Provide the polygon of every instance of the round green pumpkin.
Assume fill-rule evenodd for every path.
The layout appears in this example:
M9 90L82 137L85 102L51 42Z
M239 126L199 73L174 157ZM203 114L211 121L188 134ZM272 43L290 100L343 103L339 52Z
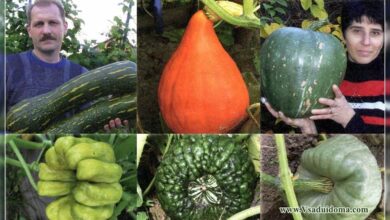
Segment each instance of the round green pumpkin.
M330 179L333 183L333 188L331 192L327 193L323 193L315 191L297 191L296 193L299 205L312 208L329 207L367 208L369 212L363 213L329 213L325 214L317 213L303 213L304 219L329 220L333 219L344 220L365 219L376 207L380 201L382 189L382 183L380 171L375 158L370 151L367 146L352 135L340 135L331 138L325 141L316 147L305 151L302 155L301 162L297 172L299 179L315 180L325 177Z
M157 170L155 184L157 191L157 195L162 207L170 218L184 220L225 219L233 214L250 207L254 195L255 185L257 180L255 171L249 155L244 146L246 143L236 136L220 135L185 135L173 141L168 151Z
M300 118L309 116L312 109L324 107L318 103L318 98L322 97L333 98L334 96L332 89L333 84L339 84L344 77L346 66L346 55L343 47L339 40L332 35L314 31L291 27L287 27L276 30L268 37L262 46L260 52L260 62L261 84L263 94L275 110L281 111L287 116L293 118Z

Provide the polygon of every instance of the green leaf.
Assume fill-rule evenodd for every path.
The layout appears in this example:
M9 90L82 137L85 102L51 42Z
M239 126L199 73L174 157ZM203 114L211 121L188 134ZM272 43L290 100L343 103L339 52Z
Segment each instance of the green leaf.
M269 10L269 15L270 13L271 17L274 17L276 13L276 11L274 10Z
M285 0L277 0L277 4L278 3L283 6L287 7L288 5L287 1Z
M147 212L137 212L137 220L148 220L149 219L146 213Z
M260 136L258 135L251 135L249 139L248 150L253 163L256 171L260 173L260 159L259 161L260 155Z
M312 5L312 0L300 0L301 5L304 10L308 10Z
M285 13L286 15L286 11L282 8L278 7L277 6L274 10L284 15Z
M320 8L316 5L312 5L310 8L311 13L313 16L322 20L322 19L326 19L328 16L327 12L323 9Z
M269 10L273 8L273 6L269 4L265 3L264 2L263 7L267 10Z
M277 23L282 24L283 24L284 21L279 17L274 17L274 19Z
M324 9L324 0L315 0L315 1L317 4L319 8Z

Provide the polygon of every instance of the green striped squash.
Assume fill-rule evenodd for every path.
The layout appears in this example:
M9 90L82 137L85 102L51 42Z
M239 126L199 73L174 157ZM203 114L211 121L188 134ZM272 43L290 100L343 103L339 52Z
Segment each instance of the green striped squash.
M7 114L7 130L16 133L32 133L40 131L45 128L57 117L62 115L66 112L81 105L97 98L109 95L118 95L127 94L135 91L137 78L136 73L136 64L130 61L120 61L90 71L74 78L52 91L38 96L23 100L12 107Z
M47 133L59 134L70 133L93 133L103 129L103 126L108 123L109 120L117 117L130 122L135 122L137 106L136 94L134 93L111 99L102 101L80 112L72 117L53 124L44 132Z

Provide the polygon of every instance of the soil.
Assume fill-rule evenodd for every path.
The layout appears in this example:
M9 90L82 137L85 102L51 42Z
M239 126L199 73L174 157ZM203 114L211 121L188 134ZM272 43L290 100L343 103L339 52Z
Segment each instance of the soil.
M287 205L283 200L281 192L274 188L261 184L261 203L262 211L261 219L269 219L292 220L292 215L280 214L279 207L286 207ZM319 136L295 134L285 135L285 139L287 150L289 165L291 172L295 173L299 164L300 156L305 149L313 147L317 144L320 139ZM262 172L269 174L273 176L278 176L278 162L276 146L273 135L262 134L261 137L261 166ZM383 135L356 135L359 139L367 145L377 160L378 166L383 169L384 163L384 139ZM383 209L383 198L378 207L368 219L374 218L376 213Z

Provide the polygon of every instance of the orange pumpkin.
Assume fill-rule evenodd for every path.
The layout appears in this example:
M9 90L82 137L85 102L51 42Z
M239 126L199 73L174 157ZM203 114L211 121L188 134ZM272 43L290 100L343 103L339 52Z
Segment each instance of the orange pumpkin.
M219 41L213 27L213 22L208 19L201 9L193 15L190 20L180 44L164 68L159 84L158 95L160 109L163 117L168 127L173 131L177 133L225 133L230 131L242 122L247 116L246 109L249 104L249 97L246 85L237 66L233 60L225 50Z

